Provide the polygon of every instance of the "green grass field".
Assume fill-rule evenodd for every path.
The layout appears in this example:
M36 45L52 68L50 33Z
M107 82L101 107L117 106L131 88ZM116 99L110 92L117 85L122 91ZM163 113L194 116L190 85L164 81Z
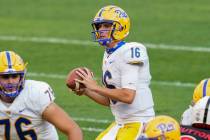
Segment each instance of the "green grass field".
M103 53L103 48L91 43L91 20L99 9L103 6L109 4L114 4L120 6L127 12L131 19L131 30L127 41L135 41L143 43L147 46L150 60L152 79L151 84L155 105L156 114L167 114L173 116L179 121L182 113L188 106L191 100L194 87L196 83L205 78L209 78L209 72L210 66L209 62L210 58L210 36L209 32L210 26L210 15L209 0L190 0L174 1L160 0L156 1L152 0L135 0L129 1L123 0L119 3L117 0L109 1L97 1L91 0L87 1L77 0L22 0L18 1L12 0L2 1L0 3L0 50L13 50L22 56L28 63L28 79L42 80L48 82L52 87L56 94L56 103L63 107L78 123L83 130L85 140L93 140L102 129L106 128L113 119L113 117L109 109L98 105L85 97L80 97L73 94L69 93L65 85L65 77L70 70L76 67L85 66L91 68L100 82L101 72L101 64ZM66 140L65 135L59 134L61 140Z

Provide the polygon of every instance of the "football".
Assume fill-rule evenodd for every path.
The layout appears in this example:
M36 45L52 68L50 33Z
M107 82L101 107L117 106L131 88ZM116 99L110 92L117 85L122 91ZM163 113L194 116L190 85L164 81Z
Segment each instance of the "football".
M75 79L83 80L82 79L76 72L78 69L81 69L87 73L85 69L81 67L77 68L76 68L70 71L68 75L67 74L66 83L67 87L73 90L78 90L82 88L85 88L85 85L75 81Z

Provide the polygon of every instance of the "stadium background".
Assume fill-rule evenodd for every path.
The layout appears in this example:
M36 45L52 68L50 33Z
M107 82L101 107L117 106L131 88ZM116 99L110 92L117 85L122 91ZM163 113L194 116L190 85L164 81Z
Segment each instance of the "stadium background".
M97 135L101 131L105 128L113 118L109 109L96 104L85 97L79 97L69 93L65 85L65 77L70 70L76 67L85 66L91 69L100 82L101 74L101 63L103 52L103 48L97 46L97 44L91 42L91 20L99 9L104 5L113 4L120 6L127 12L131 19L131 30L127 41L135 41L143 43L147 46L150 59L152 79L151 86L154 98L156 114L167 114L172 116L179 120L182 113L188 106L191 100L194 87L201 79L209 77L210 63L209 65L210 55L210 36L209 32L210 26L210 1L208 0L173 0L130 0L114 1L78 0L1 0L0 5L0 50L13 50L19 54L29 62L27 78L46 81L52 86L56 95L56 102L66 110L79 124L83 130L84 134L85 140L93 140ZM60 139L63 140L66 138L59 133Z

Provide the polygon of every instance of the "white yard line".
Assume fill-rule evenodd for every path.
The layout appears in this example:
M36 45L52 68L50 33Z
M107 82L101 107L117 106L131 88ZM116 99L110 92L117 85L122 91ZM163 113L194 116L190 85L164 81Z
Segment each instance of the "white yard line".
M75 40L63 38L49 37L33 37L15 36L8 36L0 35L0 40L4 41L8 41L27 42L43 43L62 44L71 44L88 46L91 45L97 45L97 44L90 41L80 40ZM159 49L173 50L182 51L186 51L205 52L210 52L210 48L206 47L196 46L198 47L184 46L171 45L157 44L153 44L149 43L145 45L149 48L155 49ZM166 85L170 86L187 87L193 87L196 85L193 83L185 83L177 81L173 82L167 81L154 81L153 79L152 84ZM27 75L34 77L45 77L52 78L65 79L66 76L64 75L53 74L37 73L30 73Z
M96 45L98 44L91 41L83 40L69 39L65 38L49 37L32 37L16 36L12 36L0 35L0 40L5 41L10 41L23 42L27 42L44 43L61 44L68 44L81 45L88 46L92 45ZM145 46L149 47L147 48L155 49L172 50L181 51L185 51L202 52L210 52L210 46L191 46L177 45L173 45L159 44L145 43Z
M156 81L152 80L152 84L157 85L169 86L184 87L193 87L196 85L193 83L186 83L178 81L172 81L174 82L170 81ZM66 77L66 75L57 74L53 74L39 73L29 72L28 71L27 76L32 77L42 77L56 79L65 79Z
M73 118L75 121L88 122L93 123L106 124L110 123L113 121L107 120L102 120L91 118L79 118L75 117ZM82 130L92 132L102 132L104 129L92 127L82 127Z
M91 118L82 118L74 117L73 119L76 121L87 122L96 123L107 124L113 122L110 120L102 120Z
M82 130L92 132L101 132L105 129L91 127L82 127Z

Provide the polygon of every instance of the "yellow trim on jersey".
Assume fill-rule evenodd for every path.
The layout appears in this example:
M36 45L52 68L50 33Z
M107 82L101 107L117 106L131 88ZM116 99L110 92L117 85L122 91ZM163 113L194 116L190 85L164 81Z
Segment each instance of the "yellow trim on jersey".
M133 65L139 64L143 64L143 62L139 61L130 61L132 62L128 62L128 64L135 64Z

